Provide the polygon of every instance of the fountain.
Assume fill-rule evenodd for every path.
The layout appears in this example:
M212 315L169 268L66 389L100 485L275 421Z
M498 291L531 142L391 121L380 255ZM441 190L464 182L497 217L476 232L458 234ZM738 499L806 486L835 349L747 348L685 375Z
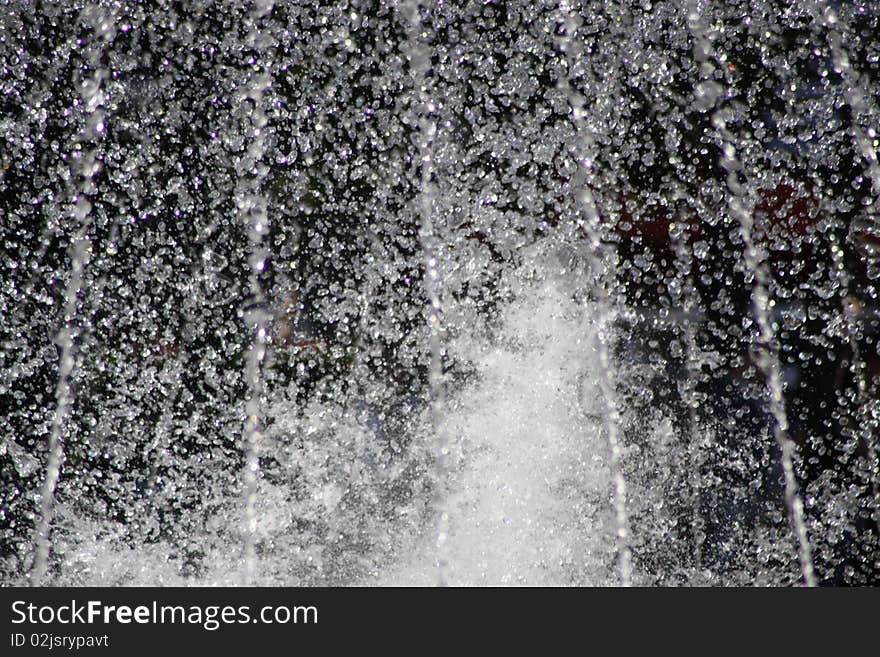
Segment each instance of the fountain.
M0 48L3 277L0 352L0 580L5 584L130 585L866 585L880 578L880 365L878 163L880 13L868 3L733 0L504 2L257 1L248 3L86 0L57 4L19 0L5 10Z

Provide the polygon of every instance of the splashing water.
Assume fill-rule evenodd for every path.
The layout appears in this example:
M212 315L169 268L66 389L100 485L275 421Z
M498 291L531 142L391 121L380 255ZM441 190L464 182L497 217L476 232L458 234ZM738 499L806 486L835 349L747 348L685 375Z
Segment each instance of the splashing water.
M71 3L11 3L0 43L0 163L3 257L0 300L0 580L9 584L574 585L876 584L880 575L880 355L878 164L880 15L871 4L726 1L506 3L256 2L123 3L81 0Z

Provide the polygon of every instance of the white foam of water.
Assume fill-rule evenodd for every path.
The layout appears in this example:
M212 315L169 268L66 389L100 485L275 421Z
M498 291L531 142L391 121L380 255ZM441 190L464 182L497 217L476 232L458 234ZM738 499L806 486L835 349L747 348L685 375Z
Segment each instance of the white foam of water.
M451 585L541 585L606 584L613 578L613 529L610 525L610 481L598 410L600 401L591 341L589 309L571 300L561 285L543 281L524 291L506 310L500 335L493 342L466 335L453 346L473 361L479 374L474 382L456 394L447 417L449 432L460 463L449 483L450 536L448 542L448 580ZM433 582L430 545L426 545L380 578L382 584L427 585Z

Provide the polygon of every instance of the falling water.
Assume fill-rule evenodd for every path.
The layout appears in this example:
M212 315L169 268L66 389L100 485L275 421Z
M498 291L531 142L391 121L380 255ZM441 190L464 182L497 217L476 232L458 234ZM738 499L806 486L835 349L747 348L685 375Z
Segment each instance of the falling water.
M626 483L620 464L621 452L619 433L620 416L613 378L609 344L612 319L609 298L611 294L610 273L602 249L601 221L589 185L590 170L593 160L591 140L584 120L586 116L585 99L573 89L570 81L564 75L559 82L569 102L579 141L578 173L583 181L577 188L585 219L577 224L588 240L588 255L595 287L597 317L595 333L595 344L599 365L600 387L604 404L603 417L609 455L609 465L614 479L614 499L615 525L618 547L618 566L621 586L630 587L632 576L631 554L628 543L629 535ZM584 51L575 46L579 19L568 4L564 2L560 5L562 21L560 45L567 58L569 67L574 67Z
M406 4L404 9L407 28L407 56L419 109L414 113L418 121L417 143L419 156L420 186L419 197L420 217L419 238L423 254L425 290L428 303L429 354L428 381L430 393L431 425L436 438L436 465L435 478L436 494L438 583L446 586L448 558L446 552L449 529L449 516L444 493L449 446L447 440L444 414L446 403L443 378L442 308L441 304L442 282L434 221L434 175L433 146L437 130L435 115L437 109L430 96L430 49L421 42L424 37L420 16L421 4L416 0Z
M111 41L114 35L113 17L102 13L97 6L84 9L81 16L82 23L93 30L93 36L85 51L84 62L87 67L79 86L84 126L77 140L81 145L80 149L72 154L71 177L73 181L73 218L76 228L70 249L70 275L65 288L62 320L63 325L55 341L60 349L58 376L55 394L55 407L48 444L48 459L40 496L40 510L35 532L36 549L30 583L37 586L42 585L48 569L56 489L64 456L64 436L73 401L71 386L71 375L76 365L77 318L84 278L84 270L90 258L91 244L89 237L91 205L90 198L97 192L93 179L101 167L97 143L105 131L104 95L101 86L108 73L102 67L102 42Z
M237 7L214 0L136 3L77 0L71 3L15 3L4 9L0 54L0 245L4 250L0 286L0 578L4 583L105 584L725 585L864 584L878 582L878 342L880 338L877 122L880 16L871 4L726 1L506 3L256 2Z
M756 341L758 352L757 361L767 380L770 407L774 420L773 432L780 449L785 488L785 501L799 548L799 559L804 582L808 586L816 586L810 543L804 518L803 502L799 493L793 462L794 444L788 434L788 420L783 393L777 342L769 311L773 307L768 290L768 274L753 236L754 222L752 215L745 207L746 195L739 179L743 168L736 151L735 137L728 128L722 111L715 111L711 120L721 140L723 153L722 166L727 171L728 205L731 214L739 223L746 266L753 277L752 304L759 331ZM706 32L697 1L688 16L689 26L696 39L694 54L701 68L703 80L697 88L696 95L711 109L723 91L711 76L714 66L711 61L713 45Z
M271 76L264 71L271 68L263 57L248 62L250 71L239 100L247 115L248 127L246 133L250 141L246 154L240 165L242 169L242 188L238 196L239 213L247 226L251 249L249 258L250 320L255 326L253 340L247 354L245 374L248 392L245 408L244 439L244 499L245 537L243 583L252 586L255 578L258 489L262 435L261 428L260 398L263 393L262 366L266 352L269 316L265 308L266 302L260 279L264 273L268 255L263 246L263 239L269 228L267 202L260 192L269 167L263 162L268 119L263 108L265 91L271 86ZM273 0L259 0L245 23L249 25L245 43L260 55L264 55L269 37L260 29L260 21L272 11Z

